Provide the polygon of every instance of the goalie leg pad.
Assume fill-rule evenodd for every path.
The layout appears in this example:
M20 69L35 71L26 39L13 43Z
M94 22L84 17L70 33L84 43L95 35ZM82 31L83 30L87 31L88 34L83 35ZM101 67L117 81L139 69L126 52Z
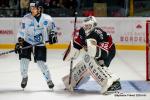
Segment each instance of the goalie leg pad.
M75 88L78 88L82 85L88 82L90 78L90 74L87 75L83 77L82 76L82 80L81 78L80 80L76 86Z
M113 83L115 80L116 82L116 77L114 80L113 77L111 75L110 70L109 72L107 67L105 68L106 67L101 67L94 58L91 58L90 55L86 54L84 57L84 62L86 66L90 66L88 67L87 67L91 75L98 83L99 84L101 85L102 89L101 88L101 93L105 93L108 89Z
M81 81L83 77L89 76L88 71L87 73L87 68L86 67L82 61L80 61L80 62L76 64L72 71L71 84L70 85L74 88L78 85L76 84L81 85L79 82ZM63 77L63 79L62 79L67 90L68 88L69 90L69 75L65 75L67 76ZM83 81L82 84L84 83Z

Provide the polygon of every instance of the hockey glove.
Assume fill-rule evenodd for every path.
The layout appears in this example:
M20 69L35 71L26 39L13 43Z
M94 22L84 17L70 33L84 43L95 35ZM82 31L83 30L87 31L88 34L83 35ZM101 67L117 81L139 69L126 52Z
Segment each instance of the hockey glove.
M57 35L57 33L52 31L49 35L49 44L53 44L58 42Z
M18 39L18 43L16 43L15 47L15 51L16 55L18 53L19 54L23 51L20 49L22 49L24 41L25 40L19 37Z

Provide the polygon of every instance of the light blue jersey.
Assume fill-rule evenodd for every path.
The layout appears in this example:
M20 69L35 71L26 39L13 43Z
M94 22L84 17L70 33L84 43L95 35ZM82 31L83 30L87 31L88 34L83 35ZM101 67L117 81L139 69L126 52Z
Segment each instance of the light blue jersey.
M45 14L41 14L41 17L38 23L37 20L30 14L25 15L22 19L22 21L19 29L18 36L19 37L23 38L24 40L30 44L33 44L31 45L41 42L43 42L44 44L40 45L42 46L46 44L45 43L45 41L48 41L48 36L51 31L56 31L55 23L54 22L51 17L51 16Z

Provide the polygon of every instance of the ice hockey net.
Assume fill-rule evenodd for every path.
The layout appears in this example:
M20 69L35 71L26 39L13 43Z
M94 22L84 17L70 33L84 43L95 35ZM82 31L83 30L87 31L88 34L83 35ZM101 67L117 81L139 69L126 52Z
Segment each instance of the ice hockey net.
M146 80L149 81L150 81L150 20L148 21L146 21Z

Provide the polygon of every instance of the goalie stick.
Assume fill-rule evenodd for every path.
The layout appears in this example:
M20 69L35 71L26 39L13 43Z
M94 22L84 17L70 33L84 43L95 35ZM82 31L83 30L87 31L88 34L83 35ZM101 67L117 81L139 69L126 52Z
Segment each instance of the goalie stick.
M32 47L38 45L42 44L44 42L40 42L38 43L37 43L33 45L27 46L20 49L22 50L27 49ZM4 52L0 53L0 56L11 53L15 52L15 50L11 50ZM47 40L46 43L48 42Z
M70 63L70 67L69 80L69 87L71 91L73 91L73 87L71 86L72 74L73 63L73 59L72 57ZM75 7L75 17L74 26L73 39L74 41L74 37L76 34L75 35L76 32L76 28L77 16L77 12Z

